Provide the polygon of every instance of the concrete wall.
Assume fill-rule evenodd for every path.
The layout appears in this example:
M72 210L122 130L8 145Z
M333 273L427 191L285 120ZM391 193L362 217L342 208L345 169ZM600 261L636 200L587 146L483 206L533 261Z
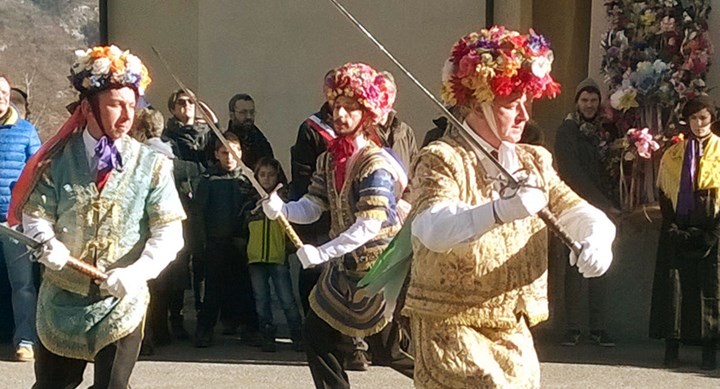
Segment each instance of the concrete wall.
M163 110L167 115L166 102L171 92L178 88L151 48L156 47L167 61L171 64L173 72L191 89L196 89L198 85L198 0L156 0L152 1L132 0L108 1L108 33L110 43L115 44L124 49L129 49L141 58L148 68L153 82L149 88L147 98L155 107Z
M109 3L109 40L132 49L147 63L155 82L150 88L149 97L153 104L165 110L166 99L175 86L150 49L154 45L163 53L177 75L215 110L225 127L228 119L227 102L233 94L243 92L251 94L257 102L257 125L266 133L279 160L289 169L289 148L294 142L299 124L322 104L322 77L329 69L350 61L364 61L380 69L391 71L396 77L399 91L396 106L400 116L414 128L420 141L426 131L432 127L431 119L439 115L433 105L358 31L328 1L312 0L281 1L193 0L169 1L124 0ZM348 9L420 80L435 94L439 94L440 69L454 42L463 35L484 25L485 1L457 0L446 2L426 0L413 2L411 7L403 0L369 0L360 2L343 1Z

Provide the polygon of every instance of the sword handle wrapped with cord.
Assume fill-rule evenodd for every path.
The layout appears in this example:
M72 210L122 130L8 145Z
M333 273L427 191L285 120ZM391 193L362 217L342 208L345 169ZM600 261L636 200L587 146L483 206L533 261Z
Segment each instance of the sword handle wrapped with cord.
M34 255L41 251L45 245L45 243L36 240L14 229L3 224L0 224L0 235L4 235L28 247L33 255ZM73 257L69 257L65 266L69 267L90 278L97 281L105 281L109 276L96 267Z

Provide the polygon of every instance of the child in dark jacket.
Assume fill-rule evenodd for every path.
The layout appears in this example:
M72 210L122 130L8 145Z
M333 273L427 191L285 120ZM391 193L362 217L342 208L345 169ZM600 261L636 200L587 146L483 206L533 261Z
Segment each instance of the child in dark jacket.
M259 323L263 339L262 350L268 352L276 352L275 339L276 327L273 322L270 284L271 280L286 317L294 350L299 351L303 350L301 342L301 317L293 294L289 268L287 261L287 249L288 241L278 221L269 219L263 214L261 207L249 212L247 227L249 231L249 237L247 249L250 273ZM265 157L259 160L255 168L255 176L262 187L269 193L275 189L279 182L286 186L287 182L280 163L274 159Z
M247 274L247 260L243 236L244 224L244 214L254 206L257 196L248 179L240 170L238 162L227 148L220 142L216 142L214 153L218 163L210 167L202 177L195 196L193 210L198 230L195 233L204 249L205 275L205 287L203 301L199 310L195 342L195 347L209 347L212 343L214 328L217 323L220 311L233 322L224 325L237 327L242 316L255 316L254 300L249 278ZM238 156L242 154L239 140L234 134L227 132L224 135L229 145ZM256 317L244 317L247 322L256 322Z

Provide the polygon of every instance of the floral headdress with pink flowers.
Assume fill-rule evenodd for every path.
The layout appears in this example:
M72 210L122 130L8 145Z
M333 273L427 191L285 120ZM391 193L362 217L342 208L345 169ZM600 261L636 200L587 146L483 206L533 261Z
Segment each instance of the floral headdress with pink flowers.
M356 99L372 116L373 123L378 124L385 115L391 111L396 97L397 92L395 83L384 75L365 63L348 63L328 73L325 79L324 90L327 100L331 106L340 95Z
M119 86L127 86L136 90L141 97L151 81L147 69L138 57L128 51L124 51L113 45L111 46L98 46L83 50L75 51L76 59L71 68L71 74L69 78L74 88L84 97L109 88Z
M451 54L443 69L441 97L447 105L469 106L475 103L492 102L495 97L506 96L515 93L527 93L528 97L537 98L546 96L553 98L560 92L560 84L555 81L550 74L553 57L548 41L541 35L537 34L531 29L528 35L522 35L518 32L507 30L501 25L471 33L462 38L453 46Z

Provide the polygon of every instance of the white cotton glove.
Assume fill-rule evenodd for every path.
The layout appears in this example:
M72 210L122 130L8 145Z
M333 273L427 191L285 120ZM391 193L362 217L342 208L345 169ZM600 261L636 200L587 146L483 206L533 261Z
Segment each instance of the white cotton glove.
M326 262L330 260L330 256L323 250L319 249L315 246L305 244L297 251L297 255L304 269L316 266Z
M62 269L67 263L70 257L70 253L66 246L56 238L53 238L46 243L43 248L40 256L37 260L51 270L58 271Z
M590 239L580 242L582 248L578 257L572 250L569 257L570 265L573 266L577 265L578 271L586 278L592 278L602 276L609 268L612 262L613 256L611 244L594 243Z
M494 211L501 222L506 223L532 216L547 206L548 202L547 196L541 189L533 187L537 181L534 176L530 176L526 181L529 186L521 186L517 191L514 196L506 199L501 198L494 202Z
M100 288L105 291L118 298L122 298L129 294L137 294L141 289L147 285L147 278L137 270L130 267L125 267L123 268L119 268L108 271L108 278L100 284Z
M284 202L274 190L267 198L262 201L262 205L264 213L269 219L274 220L281 216L284 212L285 204Z

